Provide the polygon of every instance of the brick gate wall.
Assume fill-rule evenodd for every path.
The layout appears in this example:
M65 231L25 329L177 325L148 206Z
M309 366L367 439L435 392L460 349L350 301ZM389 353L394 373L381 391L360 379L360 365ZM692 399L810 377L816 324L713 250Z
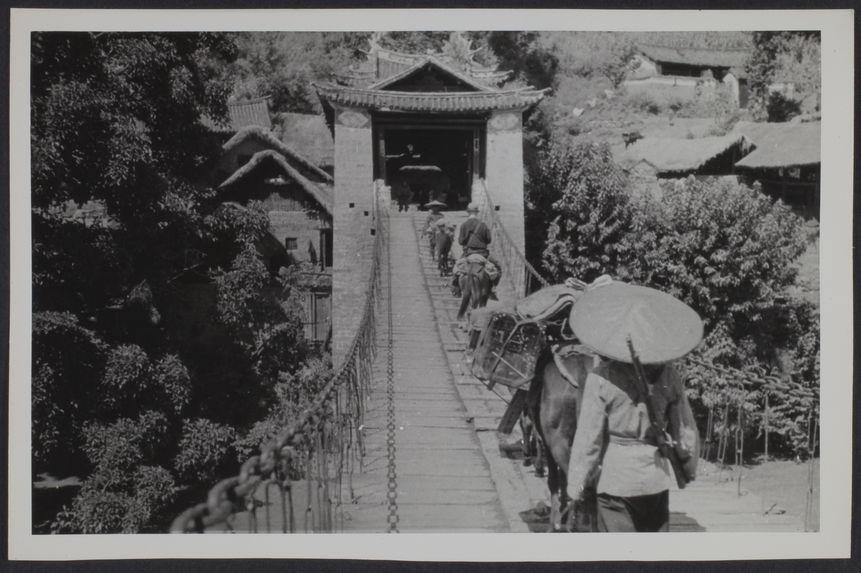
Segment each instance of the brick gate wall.
M345 108L335 110L335 167L334 212L332 324L333 328L332 350L335 368L341 364L358 327L364 307L373 252L373 238L371 234L374 214L373 147L371 117L365 110Z
M486 174L485 181L491 200L498 209L496 214L510 236L521 252L525 252L524 221L523 152L522 111L494 112L487 124Z

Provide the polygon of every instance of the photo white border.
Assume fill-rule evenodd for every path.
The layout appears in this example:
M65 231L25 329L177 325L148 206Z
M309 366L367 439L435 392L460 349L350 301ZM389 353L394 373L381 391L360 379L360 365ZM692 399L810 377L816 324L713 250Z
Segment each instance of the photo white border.
M722 560L751 559L838 558L850 555L853 357L852 222L853 205L854 33L852 10L652 11L549 10L66 10L11 9L10 32L10 317L8 519L10 560L32 560L194 558L335 558L443 561ZM674 31L789 30L822 30L822 136L820 272L821 312L821 408L820 531L815 533L708 533L538 535L530 534L402 534L395 540L386 534L254 535L31 535L30 388L31 291L30 182L30 32L35 31L360 31L383 30L492 30Z

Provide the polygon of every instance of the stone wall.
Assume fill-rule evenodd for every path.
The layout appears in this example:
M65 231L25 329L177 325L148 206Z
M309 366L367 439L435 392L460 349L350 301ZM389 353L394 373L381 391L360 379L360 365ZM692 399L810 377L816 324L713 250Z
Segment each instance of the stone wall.
M524 223L523 151L522 115L520 111L494 112L487 125L486 172L486 186L492 202L497 210L496 215L504 226L507 232L521 252L525 252Z
M329 227L325 221L318 218L311 218L306 212L272 210L268 212L271 233L281 245L287 247L285 239L289 237L296 240L295 249L287 250L296 261L313 262L312 258L318 263L322 257L321 230ZM312 245L314 256L311 255Z
M364 308L373 255L374 197L372 123L368 113L359 109L342 108L335 110L335 161L333 277L332 317L333 331L332 349L335 368L341 364L358 328Z

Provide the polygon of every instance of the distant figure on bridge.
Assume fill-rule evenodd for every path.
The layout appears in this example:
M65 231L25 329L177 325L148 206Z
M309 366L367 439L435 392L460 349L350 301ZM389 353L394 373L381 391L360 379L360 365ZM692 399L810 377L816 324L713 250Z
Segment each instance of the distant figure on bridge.
M472 255L479 255L486 260L486 270L491 279L493 287L497 285L501 276L501 268L497 261L491 258L489 249L492 238L490 230L485 223L478 218L478 205L470 202L467 207L468 217L461 226L458 237L458 242L462 248L462 258L456 262L453 274L452 294L457 297L461 296L459 281L459 277L464 271L466 264L466 258Z
M409 183L403 179L399 179L394 186L394 191L395 199L398 204L398 212L407 212L409 208L409 205L412 200L413 194Z
M443 220L439 220L437 224L438 229L436 237L436 259L438 263L438 269L442 278L450 274L452 265L450 254L454 239L455 223L447 223Z
M480 254L487 258L489 255L489 246L491 242L491 233L487 226L478 217L478 206L474 203L470 203L467 207L468 218L460 227L458 242L463 248L463 255L466 256L475 253Z
M443 221L444 216L440 211L441 207L446 207L444 203L435 200L425 204L425 207L431 209L422 231L422 236L427 236L430 248L432 260L436 260L436 240L438 232L438 224Z
M446 207L446 204L436 200L426 203L425 207L431 209L423 228L423 234L434 228L436 222L444 218L444 216L440 211L441 207Z

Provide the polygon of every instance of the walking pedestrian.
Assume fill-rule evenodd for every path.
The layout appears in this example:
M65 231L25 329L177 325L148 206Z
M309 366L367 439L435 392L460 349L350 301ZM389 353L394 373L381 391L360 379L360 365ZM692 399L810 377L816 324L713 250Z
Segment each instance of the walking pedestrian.
M461 225L458 236L458 242L462 248L462 257L455 265L451 287L454 297L460 297L459 276L464 272L465 258L474 254L481 255L486 261L485 266L494 288L499 282L502 271L501 267L495 259L491 258L489 249L492 239L491 231L485 223L478 218L479 209L476 203L469 203L466 210L468 215L467 219Z
M695 421L679 374L671 363L693 349L702 337L702 322L694 310L671 296L656 290L619 283L613 283L586 293L573 306L571 327L580 340L600 355L601 361L586 379L568 470L568 494L575 504L584 504L591 491L597 492L596 529L604 532L669 531L669 491L672 473L670 463L661 447L672 448L672 454L690 480L694 477L698 455L698 437ZM646 384L640 384L634 359L641 363ZM631 357L635 345L640 356Z

